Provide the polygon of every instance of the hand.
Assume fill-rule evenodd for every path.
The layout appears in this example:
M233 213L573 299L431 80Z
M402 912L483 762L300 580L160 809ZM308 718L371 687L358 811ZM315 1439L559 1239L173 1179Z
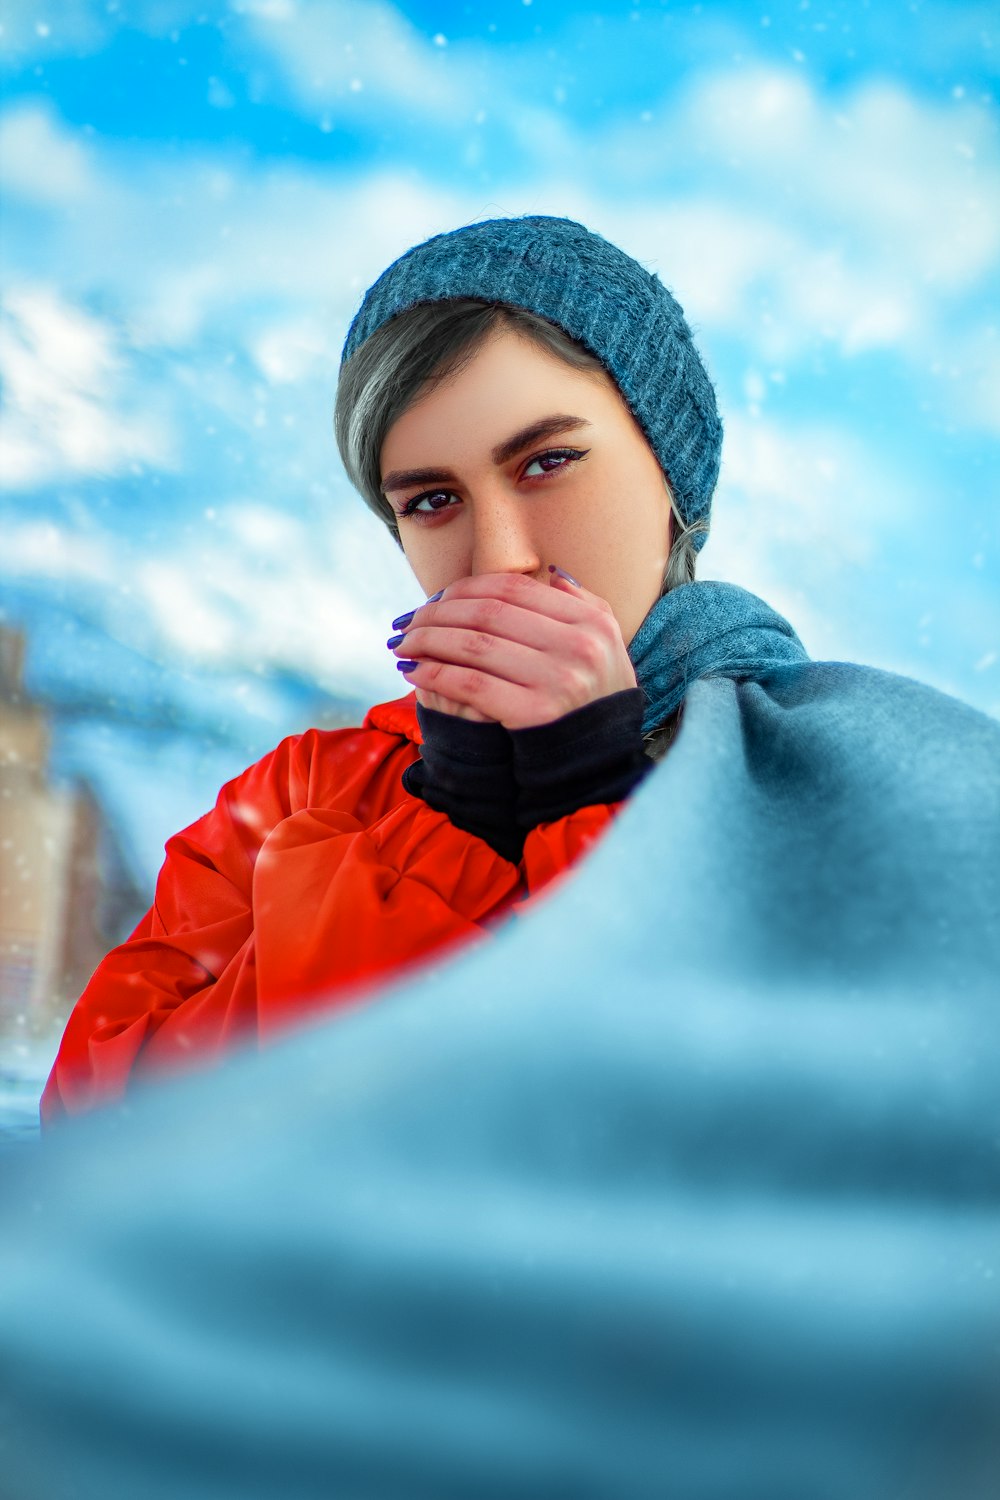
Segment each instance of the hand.
M638 685L616 618L606 601L554 573L546 584L521 573L472 575L447 586L440 600L417 608L395 653L399 658L417 660L418 666L404 676L417 691L417 701L426 707L472 719L500 722L507 730L546 724L596 699Z

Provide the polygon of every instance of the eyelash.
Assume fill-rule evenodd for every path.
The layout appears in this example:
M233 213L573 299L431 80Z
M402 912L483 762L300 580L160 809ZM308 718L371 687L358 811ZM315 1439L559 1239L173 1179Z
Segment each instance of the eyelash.
M574 463L586 458L590 450L580 450L565 448L546 450L535 455L527 460L525 467L549 458L564 458ZM414 515L425 516L441 513L433 510L426 512L415 510L416 506L423 500L439 495L454 493L438 488L411 497L398 513L401 518ZM528 482L541 482L548 478L547 474L529 477ZM561 473L569 464L563 464L548 472L553 473ZM451 507L441 507L442 511Z

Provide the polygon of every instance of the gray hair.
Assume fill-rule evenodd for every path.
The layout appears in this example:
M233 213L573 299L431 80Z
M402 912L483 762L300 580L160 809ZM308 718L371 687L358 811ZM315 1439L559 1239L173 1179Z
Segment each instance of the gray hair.
M600 360L558 326L526 309L469 298L456 298L414 305L377 329L342 366L335 400L334 427L340 455L349 479L401 548L396 515L381 490L380 452L390 428L415 400L466 366L496 326L510 326L578 371L609 373ZM677 508L667 474L663 476L673 518L673 539L661 586L661 595L680 585L694 580L696 560L695 538L708 529L704 520L687 527Z

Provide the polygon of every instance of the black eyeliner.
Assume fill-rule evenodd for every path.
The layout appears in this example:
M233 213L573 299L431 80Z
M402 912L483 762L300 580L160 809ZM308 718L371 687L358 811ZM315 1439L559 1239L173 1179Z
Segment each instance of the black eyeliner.
M591 450L579 450L568 448L546 449L525 461L525 467L547 457L565 457L575 462L585 459ZM415 507L421 501L435 495L442 494L454 494L440 486L420 493L412 497L397 514L402 517L415 513ZM536 478L543 478L548 476L532 476ZM425 514L432 514L436 512L430 512Z

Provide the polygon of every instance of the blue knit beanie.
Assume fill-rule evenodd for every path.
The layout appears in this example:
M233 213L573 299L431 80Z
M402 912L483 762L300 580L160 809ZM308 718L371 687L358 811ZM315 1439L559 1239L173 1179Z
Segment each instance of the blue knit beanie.
M662 283L622 250L573 220L548 216L525 216L484 221L433 237L407 251L384 272L366 294L344 342L342 365L372 334L395 315L417 304L464 297L507 303L544 317L587 347L610 372L668 479L684 523L707 522L719 469L722 429L711 382L694 346L681 307ZM704 533L692 538L696 549L703 545Z

